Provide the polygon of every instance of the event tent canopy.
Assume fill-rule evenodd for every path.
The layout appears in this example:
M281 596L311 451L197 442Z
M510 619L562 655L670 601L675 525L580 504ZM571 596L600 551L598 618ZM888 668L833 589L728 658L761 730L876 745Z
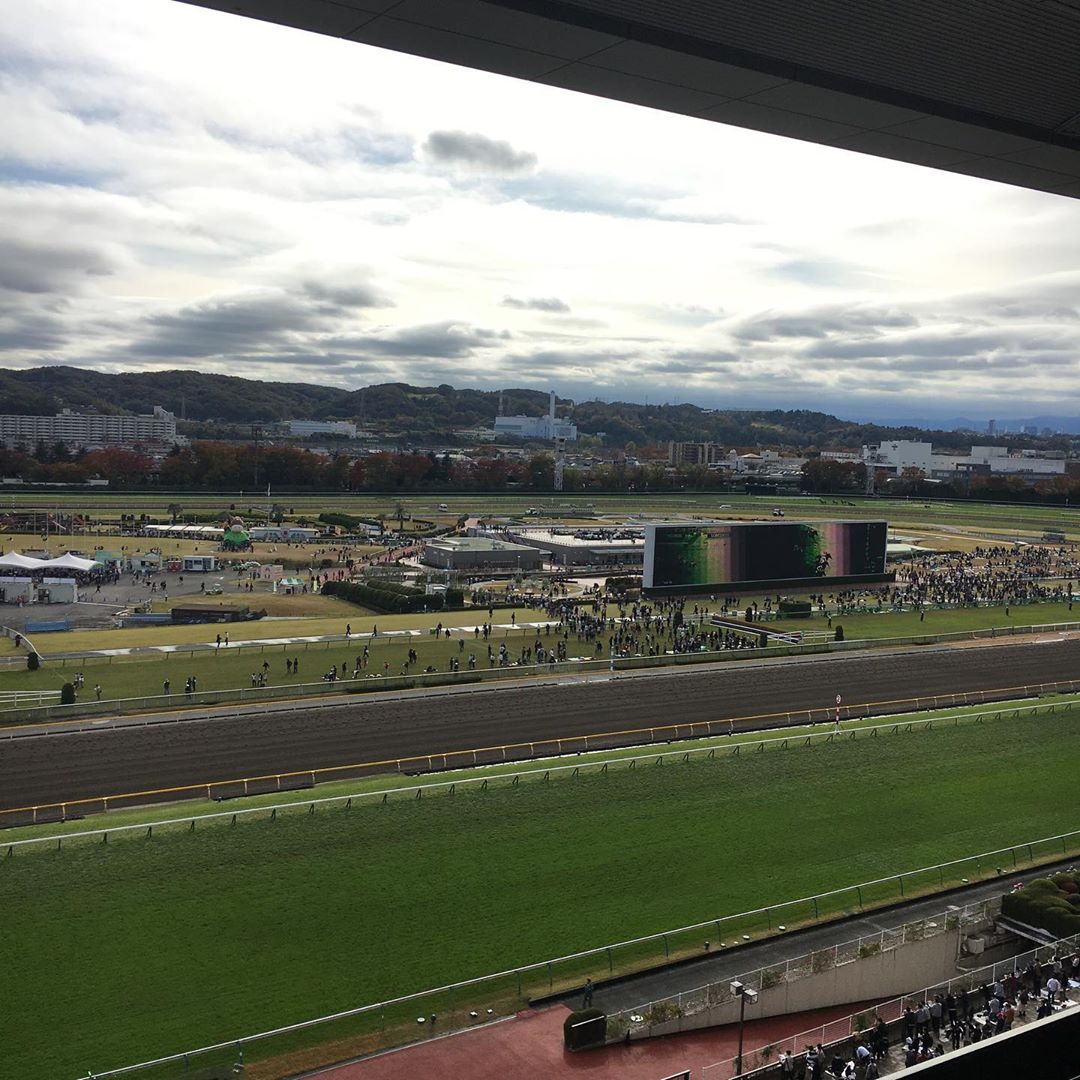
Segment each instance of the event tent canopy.
M42 564L45 569L68 569L86 572L101 568L101 564L95 561L83 558L67 552L62 556L50 560Z
M29 570L34 569L43 569L51 564L47 561L23 555L16 552L10 552L0 558L0 568Z

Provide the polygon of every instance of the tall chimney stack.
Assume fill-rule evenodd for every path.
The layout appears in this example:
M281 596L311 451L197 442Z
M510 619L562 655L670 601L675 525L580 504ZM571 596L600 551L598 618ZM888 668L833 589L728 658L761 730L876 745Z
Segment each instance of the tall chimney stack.
M556 402L556 396L554 391L549 392L549 417L553 422L555 418Z

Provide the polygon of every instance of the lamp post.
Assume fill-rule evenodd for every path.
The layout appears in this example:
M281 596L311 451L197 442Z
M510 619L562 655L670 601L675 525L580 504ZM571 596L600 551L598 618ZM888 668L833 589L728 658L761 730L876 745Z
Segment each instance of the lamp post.
M738 1049L735 1067L735 1076L742 1076L745 1007L747 1000L752 1004L756 1002L758 996L758 992L737 981L733 981L730 985L730 992L739 998L740 1006L738 1041Z

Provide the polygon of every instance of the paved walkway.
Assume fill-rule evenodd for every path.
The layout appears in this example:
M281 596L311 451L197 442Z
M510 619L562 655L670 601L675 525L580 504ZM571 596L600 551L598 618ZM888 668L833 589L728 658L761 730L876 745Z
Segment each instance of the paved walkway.
M586 1076L591 1080L657 1080L690 1069L697 1078L703 1067L735 1056L738 1046L738 1025L730 1025L668 1038L652 1039L575 1053L564 1050L562 1025L570 1010L558 1005L547 1008L525 1011L510 1019L452 1036L426 1042L313 1074L325 1080L418 1080L422 1078L451 1077L473 1080L569 1080ZM745 1023L744 1045L747 1049L768 1044L844 1017L859 1009L858 1003Z

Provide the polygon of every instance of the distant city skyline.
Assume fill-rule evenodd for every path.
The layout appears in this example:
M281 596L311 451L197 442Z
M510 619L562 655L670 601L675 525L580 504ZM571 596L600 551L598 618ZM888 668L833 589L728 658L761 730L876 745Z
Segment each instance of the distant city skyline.
M809 408L851 419L1028 422L1071 414L1066 402L1080 392L1080 202L635 107L232 17L166 0L28 0L7 10L0 31L0 101L5 117L0 145L0 362L13 369L61 363L107 371L183 368L352 388L387 381L479 387L553 387L565 397L690 402L706 407Z

